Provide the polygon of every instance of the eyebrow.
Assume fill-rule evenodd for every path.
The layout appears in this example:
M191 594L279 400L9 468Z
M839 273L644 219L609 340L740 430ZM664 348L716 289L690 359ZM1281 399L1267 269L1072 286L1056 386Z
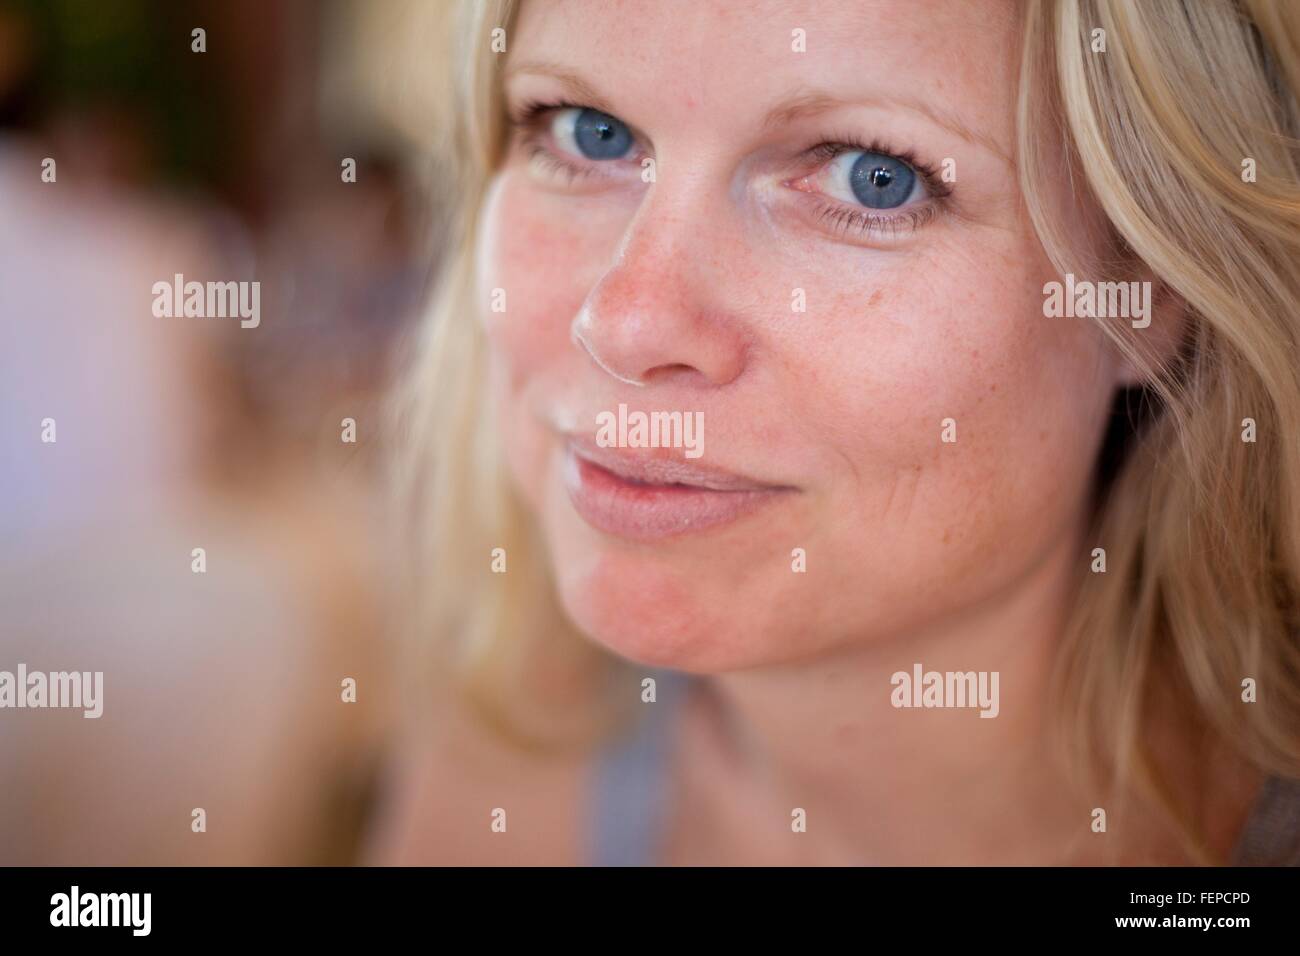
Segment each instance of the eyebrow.
M848 106L869 106L903 108L922 117L967 141L988 151L1011 167L1016 163L992 137L974 130L953 114L938 110L919 99L904 97L844 99L822 91L804 89L797 91L779 102L769 110L762 124L764 130L779 128L793 121ZM594 88L577 73L557 64L538 61L530 61L506 67L504 79L507 84L515 75L526 74L549 76L564 85L571 96L590 108L615 116L618 112Z

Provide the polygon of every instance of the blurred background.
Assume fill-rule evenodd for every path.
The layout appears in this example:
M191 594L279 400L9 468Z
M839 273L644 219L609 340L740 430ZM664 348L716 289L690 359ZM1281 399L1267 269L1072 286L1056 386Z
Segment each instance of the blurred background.
M390 560L383 525L382 423L387 390L406 353L438 259L445 212L436 147L445 136L445 0L0 0L0 670L104 671L104 717L87 721L79 710L0 710L0 864L345 863L354 860L392 717L386 602ZM187 281L258 281L261 325L242 329L238 318L155 317L152 286L181 272ZM194 808L205 809L210 840L191 837ZM357 680L357 703L341 701L344 678ZM195 548L203 548L206 570L194 571Z

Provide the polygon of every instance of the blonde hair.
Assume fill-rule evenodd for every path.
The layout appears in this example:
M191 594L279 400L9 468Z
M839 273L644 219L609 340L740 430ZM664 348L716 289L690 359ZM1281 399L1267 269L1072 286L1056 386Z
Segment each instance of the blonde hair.
M1061 732L1083 774L1123 791L1131 781L1162 805L1197 859L1214 863L1198 807L1171 792L1171 760L1143 743L1142 729L1173 716L1186 747L1208 746L1263 773L1300 777L1300 652L1296 641L1300 566L1300 178L1299 168L1300 7L1255 0L1184 3L1177 0L1025 0L1018 109L1018 163L1026 209L1057 270L1080 271L1069 227L1045 202L1049 184L1063 176L1105 216L1112 256L1084 264L1096 273L1144 270L1183 314L1183 337L1165 354L1155 354L1140 332L1106 324L1115 343L1145 374L1147 397L1116 466L1100 479L1094 533L1108 560L1106 574L1081 574L1077 604L1056 663ZM506 484L481 385L484 349L473 293L475 219L505 142L498 56L489 50L492 29L513 31L516 2L466 3L457 127L449 146L461 206L442 283L403 398L401 488L418 531L411 584L418 597L416 644L429 649L431 632L455 638L431 646L454 649L456 685L484 718L523 743L542 746L569 739L585 747L609 722L609 675L620 672L616 659L576 634L560 610L534 524ZM487 559L493 548L505 548L510 573L491 574ZM1259 703L1242 704L1243 679L1258 681ZM549 697L529 711L525 680ZM1257 442L1239 438L1246 417L1257 422ZM1096 29L1104 30L1105 54L1092 52ZM1242 181L1245 159L1254 160L1255 182ZM542 719L571 714L565 725Z

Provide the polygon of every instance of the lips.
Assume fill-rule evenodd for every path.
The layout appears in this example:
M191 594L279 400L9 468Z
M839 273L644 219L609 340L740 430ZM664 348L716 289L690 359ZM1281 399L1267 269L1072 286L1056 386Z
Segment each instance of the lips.
M785 486L763 483L732 473L683 460L680 449L605 449L582 437L570 437L564 448L564 483L576 511L588 524L605 533L635 540L653 540L693 533L730 524L761 509L795 489Z

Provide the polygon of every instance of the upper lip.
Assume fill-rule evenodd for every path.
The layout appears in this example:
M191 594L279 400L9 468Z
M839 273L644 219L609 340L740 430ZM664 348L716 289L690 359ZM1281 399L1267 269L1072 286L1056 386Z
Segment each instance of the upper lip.
M681 449L660 447L630 449L600 446L590 437L583 435L567 435L568 448L577 456L626 480L649 485L681 485L711 490L732 492L788 490L788 486L784 486L761 482L735 473L702 465L683 458Z

